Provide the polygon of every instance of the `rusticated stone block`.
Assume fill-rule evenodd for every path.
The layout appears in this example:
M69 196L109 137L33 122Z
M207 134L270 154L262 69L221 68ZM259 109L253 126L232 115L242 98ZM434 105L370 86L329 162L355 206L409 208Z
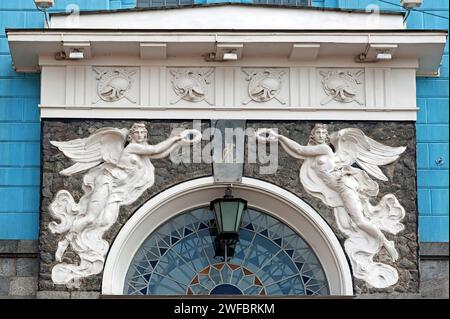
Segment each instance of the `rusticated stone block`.
M35 277L15 277L11 279L10 288L9 294L13 296L34 296L36 295L37 287L37 278Z
M0 240L0 253L15 253L17 252L18 242L17 240Z
M423 298L440 298L449 299L449 263L448 259L444 260L421 260L421 294Z
M38 253L39 248L39 244L37 240L19 240L17 246L18 244L17 251L19 253L28 253L26 254Z
M16 262L16 268L17 276L25 277L32 276L38 277L37 276L39 272L39 260L36 258L18 258Z
M100 293L99 292L85 291L75 291L71 292L71 299L98 299L100 295Z
M0 276L10 277L16 275L16 260L11 258L0 258Z
M64 291L38 291L36 295L36 299L70 299L70 292Z
M10 287L10 279L11 278L7 277L0 276L0 296L8 296Z

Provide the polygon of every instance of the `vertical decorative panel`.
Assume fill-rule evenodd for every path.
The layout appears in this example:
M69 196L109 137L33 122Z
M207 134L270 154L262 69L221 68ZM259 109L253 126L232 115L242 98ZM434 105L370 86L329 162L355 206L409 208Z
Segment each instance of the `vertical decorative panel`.
M81 66L79 66L75 68L75 99L74 104L77 105L82 105L84 104L85 92L85 68Z
M160 75L159 82L159 105L163 106L167 105L167 68L165 67L160 67L159 70L159 77Z
M87 66L85 67L84 68L84 93L85 91L84 98L84 104L87 105L91 104L91 100L93 88L94 82L93 84L92 72L92 68L91 66Z
M235 78L234 74L235 72L234 68L227 67L226 69L225 67L224 89L225 93L224 105L227 106L233 106L234 104L235 99L235 95L239 95L238 92L234 92L235 86Z
M164 72L160 71L160 67L150 67L150 78L148 92L149 90L149 103L150 105L155 106L160 105L160 85L161 87L160 78L160 74L165 74Z
M228 68L222 67L216 67L215 70L215 105L218 106L223 106L226 104L224 103L226 93L225 86L226 80L225 82L225 77L226 69Z
M140 70L140 97L141 105L146 106L150 104L150 91L151 87L150 86L151 82L150 71L150 67L144 66L142 66Z
M300 91L300 84L299 77L300 69L295 67L294 67L290 69L290 79L289 84L290 91L289 89L290 99L290 105L294 107L298 107L300 104L299 99L301 98L299 97Z
M73 105L75 102L75 67L71 66L67 66L66 69L66 86L65 103L68 105Z

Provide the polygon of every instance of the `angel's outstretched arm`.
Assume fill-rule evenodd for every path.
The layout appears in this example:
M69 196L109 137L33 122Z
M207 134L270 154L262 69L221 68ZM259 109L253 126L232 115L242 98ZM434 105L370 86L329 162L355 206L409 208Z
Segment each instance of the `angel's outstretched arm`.
M153 159L160 159L168 156L172 152L184 144L194 144L198 143L202 139L202 135L199 131L194 129L195 130L186 130L177 135L171 137L162 142L155 145L147 145L132 143L127 147L129 152L132 153L147 156Z
M320 155L332 155L332 149L326 145L311 145L303 146L292 140L282 135L278 135L279 142L288 154L295 158L303 159L307 157L312 157Z
M178 135L169 138L155 145L148 145L133 143L129 144L127 148L130 153L147 156L154 159L158 159L163 158L169 155L173 151L180 146L180 142L182 139L182 137Z

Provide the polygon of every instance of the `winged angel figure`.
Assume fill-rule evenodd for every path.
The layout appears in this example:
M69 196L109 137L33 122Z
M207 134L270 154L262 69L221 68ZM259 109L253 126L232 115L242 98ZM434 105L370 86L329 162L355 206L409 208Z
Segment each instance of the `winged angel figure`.
M80 278L100 273L103 268L105 257L109 247L108 242L103 239L103 235L117 220L120 206L131 204L142 195L144 191L154 184L154 168L150 160L164 158L181 145L199 143L202 134L197 130L187 130L156 145L147 145L147 130L144 124L136 123L130 129L104 128L97 130L90 137L63 142L50 142L76 163L60 172L63 176L71 176L88 170L84 177L82 186L84 194L77 204L71 194L65 190L59 190L49 208L51 215L61 222L50 222L49 227L53 233L64 234L63 240L59 241L55 256L57 263L52 270L52 279L55 284L64 284L68 287L79 287ZM79 265L62 262L63 255L69 246L79 255L80 261Z
M379 186L369 175L383 181L388 180L378 166L392 163L405 151L406 147L390 147L382 144L366 136L361 130L353 128L346 128L329 135L327 126L323 124L316 124L310 135L308 144L303 146L288 138L270 129L260 129L257 133L258 139L263 142L278 142L291 157L304 160L300 172L300 180L306 191L313 196L320 199L327 205L333 208L338 227L349 238L344 242L345 249L350 259L355 277L364 280L375 288L384 288L395 284L398 280L398 274L395 268L386 264L373 261L374 255L378 253L383 246L394 262L399 257L393 242L386 238L382 231L392 234L396 234L405 228L401 221L405 215L404 209L393 194L384 195L377 206L373 206L369 199L377 197L379 190ZM362 169L353 167L355 163ZM331 141L335 152L329 145Z

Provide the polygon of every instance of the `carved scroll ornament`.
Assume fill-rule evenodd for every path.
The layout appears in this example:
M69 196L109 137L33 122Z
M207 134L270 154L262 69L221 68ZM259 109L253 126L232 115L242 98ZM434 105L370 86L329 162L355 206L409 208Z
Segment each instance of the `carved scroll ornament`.
M154 184L154 168L149 159L164 158L181 145L198 143L201 139L201 133L196 130L187 130L156 145L147 145L147 130L144 124L136 123L130 129L104 128L98 130L89 137L65 142L52 141L51 144L55 146L74 162L75 164L61 171L61 175L70 176L87 171L83 178L83 187L84 194L77 204L68 190L60 190L49 207L50 215L60 221L50 223L49 228L52 233L61 235L55 255L57 263L52 270L52 279L55 284L64 284L69 288L73 287L79 288L81 278L97 274L103 270L106 255L109 248L109 243L103 239L103 235L117 220L120 206L131 204L141 196L143 192ZM63 262L63 255L69 246L80 258L79 264Z
M300 172L300 181L307 192L333 208L338 227L348 238L344 243L345 250L351 262L354 276L365 281L370 285L376 288L385 288L395 284L398 280L398 272L394 267L380 262L376 262L372 259L384 247L395 262L398 258L398 253L393 242L386 238L382 231L394 235L403 230L404 226L401 222L405 215L405 211L393 194L387 194L383 196L377 205L373 206L370 202L378 196L379 186L369 175L383 181L389 181L378 166L392 163L405 151L406 147L390 147L382 144L366 136L361 130L352 128L343 129L328 136L327 125L317 124L311 133L309 143L305 146L299 144L292 140L269 129L262 129L257 132L257 138L264 142L278 142L291 157L304 160ZM330 141L334 147L335 153L329 145ZM356 164L362 169L356 168L352 164Z

